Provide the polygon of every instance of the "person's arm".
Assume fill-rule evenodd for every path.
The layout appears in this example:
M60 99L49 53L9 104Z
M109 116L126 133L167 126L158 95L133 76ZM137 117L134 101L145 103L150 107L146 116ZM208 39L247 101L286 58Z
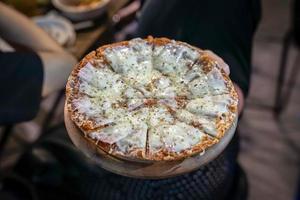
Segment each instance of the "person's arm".
M58 51L64 52L64 50L47 35L43 30L38 27L28 18L22 14L13 9L1 2L0 3L0 36L4 39L9 42L13 42L29 48L35 51L50 52L60 52Z
M38 54L42 61L44 72L43 90L42 94L45 96L52 92L64 87L66 81L69 74L76 62L76 59L72 55L67 52L59 45L46 33L41 29L35 25L32 21L25 16L4 4L0 2L0 36L7 41L24 46L30 49Z
M43 64L44 74L43 85L42 96L46 96L51 93L60 89L64 88L68 77L77 61L72 55L66 52L42 52L40 51L36 53L40 56Z
M235 88L238 95L238 99L239 103L238 104L238 114L241 114L242 110L243 111L245 98L243 93L240 87L235 83L234 84Z

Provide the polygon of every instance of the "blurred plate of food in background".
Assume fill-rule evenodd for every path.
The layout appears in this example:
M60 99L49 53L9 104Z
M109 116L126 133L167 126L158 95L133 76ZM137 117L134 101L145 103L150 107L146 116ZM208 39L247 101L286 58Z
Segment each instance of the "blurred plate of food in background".
M107 6L110 1L111 0L52 0L52 3L55 8L62 12L62 14L73 21L82 21L94 19L100 16L105 13Z

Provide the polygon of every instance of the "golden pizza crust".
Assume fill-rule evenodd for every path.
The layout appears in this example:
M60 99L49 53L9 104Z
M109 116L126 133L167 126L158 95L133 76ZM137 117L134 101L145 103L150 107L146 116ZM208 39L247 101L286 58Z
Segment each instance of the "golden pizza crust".
M191 156L196 155L200 153L205 153L205 150L211 146L217 143L218 143L219 140L217 138L213 138L206 135L205 135L201 142L193 146L192 148L183 150L183 151L178 152L174 152L168 151L163 149L153 153L150 153L147 155L147 159L155 161L164 161L179 160L184 159Z

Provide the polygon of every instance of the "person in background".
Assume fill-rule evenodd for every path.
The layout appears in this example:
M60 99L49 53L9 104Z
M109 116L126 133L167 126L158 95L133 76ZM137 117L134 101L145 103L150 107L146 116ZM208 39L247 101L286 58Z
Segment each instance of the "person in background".
M0 37L10 44L15 47L16 51L12 52L0 52L0 104L0 125L3 125L27 121L33 118L38 110L40 99L55 91L64 87L68 76L76 62L75 58L67 52L51 38L41 29L34 24L30 19L1 2L0 3Z
M166 37L177 40L183 41L203 49L208 49L220 56L219 60L223 60L229 65L230 71L230 76L234 83L239 97L239 113L243 112L244 100L247 96L249 90L251 70L251 54L253 37L260 18L260 0L212 0L208 1L198 0L175 0L171 1L163 0L147 0L142 2L143 6L139 14L137 30L133 37L140 37L144 38L151 34L154 37ZM158 180L143 180L125 177L112 174L106 175L105 179L100 179L96 182L106 186L100 189L103 199L187 199L204 200L247 199L247 182L244 173L237 161L237 157L239 149L239 143L238 134L237 132L231 142L221 155L211 162L195 171L180 176Z

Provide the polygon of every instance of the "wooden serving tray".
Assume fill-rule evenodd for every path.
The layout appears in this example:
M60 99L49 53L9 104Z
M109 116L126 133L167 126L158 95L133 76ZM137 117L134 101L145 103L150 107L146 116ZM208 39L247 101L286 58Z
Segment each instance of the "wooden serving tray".
M220 142L207 149L204 153L198 154L179 161L159 161L139 162L124 160L113 156L102 150L94 144L89 141L84 135L81 131L73 122L70 118L68 110L65 105L64 112L64 118L67 131L69 136L74 144L78 148L97 165L104 169L117 174L121 175L135 178L152 179L159 179L171 177L179 175L193 171L215 159L224 150L231 140L235 132L236 127L238 119L236 118L233 123L231 127L225 135L220 141Z

